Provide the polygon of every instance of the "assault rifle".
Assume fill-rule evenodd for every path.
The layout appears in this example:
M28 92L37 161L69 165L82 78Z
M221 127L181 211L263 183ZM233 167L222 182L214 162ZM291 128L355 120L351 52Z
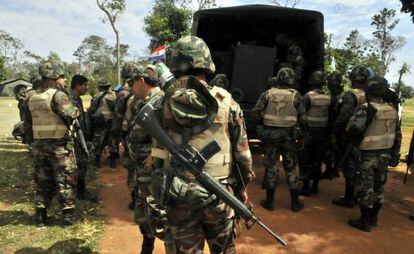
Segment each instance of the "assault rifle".
M136 118L140 126L147 131L147 133L155 139L171 153L173 160L190 171L195 177L199 184L215 195L234 210L236 214L245 219L247 223L250 223L249 227L252 227L256 223L269 233L275 239L281 244L285 246L287 244L285 240L275 233L268 227L248 208L237 198L224 188L220 182L210 176L203 168L209 159L222 149L214 139L200 151L199 151L190 145L179 146L166 134L159 121L152 105L149 103L142 108Z
M89 158L89 152L85 139L83 132L81 128L81 125L78 119L77 118L74 122L74 123L76 130L76 135L79 143L84 151L87 155Z

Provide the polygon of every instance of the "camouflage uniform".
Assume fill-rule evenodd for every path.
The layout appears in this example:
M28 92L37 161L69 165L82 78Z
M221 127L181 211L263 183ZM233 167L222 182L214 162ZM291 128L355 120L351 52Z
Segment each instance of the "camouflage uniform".
M401 133L400 125L398 123L398 115L392 104L386 103L382 100L385 88L377 79L371 79L367 86L367 96L370 102L360 105L350 120L347 127L347 131L351 139L355 139L361 152L356 171L356 176L355 180L357 201L361 210L361 218L357 220L349 220L350 225L364 231L370 231L370 226L377 226L377 215L382 206L384 199L383 194L387 176L389 161L392 156L391 151L399 151L401 144L401 139L399 133Z
M88 110L88 114L90 114L94 120L95 124L94 132L92 140L93 148L94 146L93 152L96 161L96 165L99 166L100 164L100 158L105 147L108 146L109 148L111 164L111 167L113 167L114 153L116 153L115 147L112 141L111 131L111 127L115 106L115 96L107 91L102 91L95 95L92 99L90 107ZM105 81L100 81L99 87L108 87L109 89L110 84Z
M314 90L311 91L306 94L302 102L306 111L306 120L308 128L308 132L306 136L304 149L302 153L305 154L304 158L300 158L299 161L303 160L303 163L300 163L301 178L303 179L303 187L300 193L306 196L318 193L318 185L322 175L322 163L328 160L330 147L329 140L330 126L329 112L332 105L332 99L330 95L321 90L324 84L324 77L322 71L315 71L310 78L309 83ZM312 186L310 189L310 181L312 181Z
M350 141L345 129L349 120L355 111L357 107L367 102L366 99L364 90L365 84L369 75L368 69L362 66L358 66L351 71L350 76L353 88L349 91L345 93L339 102L339 112L333 124L333 129L336 139L336 144L338 147L338 158L342 158L346 151L347 147L349 148ZM345 194L343 198L339 198L332 200L332 203L336 205L350 208L354 207L354 183L356 163L356 155L358 149L354 148L349 157L344 160L343 165L340 165L345 179Z
M280 156L282 156L284 169L286 173L286 180L291 193L292 206L292 210L298 211L304 206L298 199L299 191L299 183L296 175L297 159L296 153L298 148L297 142L301 137L301 130L305 125L305 110L302 103L302 96L295 90L290 88L294 83L294 73L292 69L288 68L282 68L276 77L279 88L272 88L262 94L252 111L255 114L262 118L264 129L261 135L262 146L264 150L264 156L263 163L265 167L265 175L263 181L262 188L267 190L267 199L261 203L267 209L274 210L274 199L275 191L279 178ZM292 101L284 101L285 99Z
M230 186L228 180L231 169L231 154L233 154L246 184L250 182L254 175L251 169L252 161L242 112L239 106L224 89L209 86L203 81L199 81L193 76L183 76L166 90L166 97L164 104L163 120L167 122L167 131L176 143L182 143L183 137L179 130L186 122L192 126L192 136L183 138L198 149L214 138L220 143L222 150L206 163L205 170L218 180L230 190ZM174 245L177 253L203 253L205 240L207 241L211 253L235 253L233 228L234 211L220 200L212 202L210 193L194 181L186 182L174 175L171 188L168 192L171 200L167 206L168 221L170 225L174 240ZM178 41L172 51L171 61L172 71L178 73L185 73L193 68L202 70L206 73L212 73L216 70L208 48L202 39L192 36L185 36ZM214 124L209 126L194 124L192 117L197 113L190 111L200 102L203 106L203 110L212 111L203 101L187 99L186 95L194 95L191 89L178 89L178 87L188 87L189 82L195 82L200 89L205 89L205 95L220 105ZM183 170L190 178L194 177L184 169L173 163L168 171ZM211 135L213 128L220 137ZM235 137L230 137L228 133L235 133ZM201 204L197 209L194 202ZM202 119L206 119L206 115L202 115ZM234 141L232 147L230 138Z
M68 135L69 131L67 125L80 115L79 110L71 103L67 94L56 89L46 86L56 86L56 82L63 74L63 67L59 62L51 61L45 61L40 64L39 72L44 78L43 88L38 89L27 98L27 104L29 109L26 113L24 126L25 132L33 147L33 152L35 172L36 193L35 198L36 221L39 226L43 226L46 222L47 215L46 210L49 207L53 197L58 192L61 205L63 210L62 217L62 223L65 227L73 222L76 194L75 190L76 180L76 167L75 156L73 152L71 139Z
M19 85L14 89L14 91L16 100L18 101L18 106L17 104L19 111L20 121L24 121L25 113L26 110L29 110L27 109L26 100L27 90L25 86Z

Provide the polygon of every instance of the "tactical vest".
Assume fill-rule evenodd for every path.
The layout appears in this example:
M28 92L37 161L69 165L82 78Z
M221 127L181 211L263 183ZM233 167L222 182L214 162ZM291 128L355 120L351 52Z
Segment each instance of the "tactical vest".
M375 116L373 117L372 122L368 127L366 131L363 139L359 146L360 150L376 150L387 149L391 148L394 144L396 133L396 128L398 116L397 112L393 106L389 104L385 103L376 103L370 102L371 106L373 106L376 110Z
M360 89L354 88L349 91L355 96L357 100L357 104L356 107L358 107L363 104L367 102L366 97L366 95L364 91Z
M294 105L294 101L297 91L293 89L287 89L271 88L269 91L269 100L267 106L262 114L263 120L263 124L267 126L280 127L293 127L297 123L297 119L298 113Z
M311 91L306 95L308 95L311 101L311 105L307 113L307 122L309 127L326 127L328 123L329 117L329 109L331 101L331 96L328 94L323 93L319 93L316 91Z
M219 107L215 119L208 129L201 133L191 137L189 144L199 150L205 147L208 143L214 139L217 141L221 149L221 151L208 160L204 168L207 173L214 178L219 179L225 179L229 177L231 173L232 154L232 150L228 128L231 102L232 100L231 94L224 89L215 86L209 90L209 91L217 101ZM175 143L180 144L182 140L182 136L169 130L168 133Z
M127 101L125 114L124 117L122 125L122 130L126 132L128 131L130 127L130 123L132 120L133 115L132 114L132 109L135 99L135 95L133 95L129 97Z
M68 128L65 124L63 120L60 116L53 112L52 107L52 101L53 97L58 90L56 89L49 89L42 93L36 93L30 96L28 103L29 109L31 113L32 118L32 122L33 136L35 140L48 139L61 139L65 137L68 131Z

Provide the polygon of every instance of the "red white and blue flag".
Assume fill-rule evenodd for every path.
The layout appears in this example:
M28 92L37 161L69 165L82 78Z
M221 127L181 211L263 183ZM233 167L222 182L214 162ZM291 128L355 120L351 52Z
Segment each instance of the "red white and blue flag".
M148 61L153 62L157 61L161 61L166 60L166 46L161 46L153 50L149 57L148 56Z

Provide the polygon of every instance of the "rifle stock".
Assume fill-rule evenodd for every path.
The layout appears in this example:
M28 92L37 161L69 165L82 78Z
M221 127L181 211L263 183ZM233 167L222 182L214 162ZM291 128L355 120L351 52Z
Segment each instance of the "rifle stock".
M275 239L282 245L287 245L286 241L270 229L248 208L237 198L228 191L220 182L213 178L204 171L203 168L209 158L220 150L220 148L215 140L211 142L203 149L199 151L190 146L186 147L178 147L163 129L155 113L152 105L149 103L143 107L137 116L138 122L141 127L146 130L148 134L154 138L172 154L172 159L190 171L195 177L198 182L206 189L214 194L225 203L231 207L235 212L237 214L248 222L256 223L264 229Z

